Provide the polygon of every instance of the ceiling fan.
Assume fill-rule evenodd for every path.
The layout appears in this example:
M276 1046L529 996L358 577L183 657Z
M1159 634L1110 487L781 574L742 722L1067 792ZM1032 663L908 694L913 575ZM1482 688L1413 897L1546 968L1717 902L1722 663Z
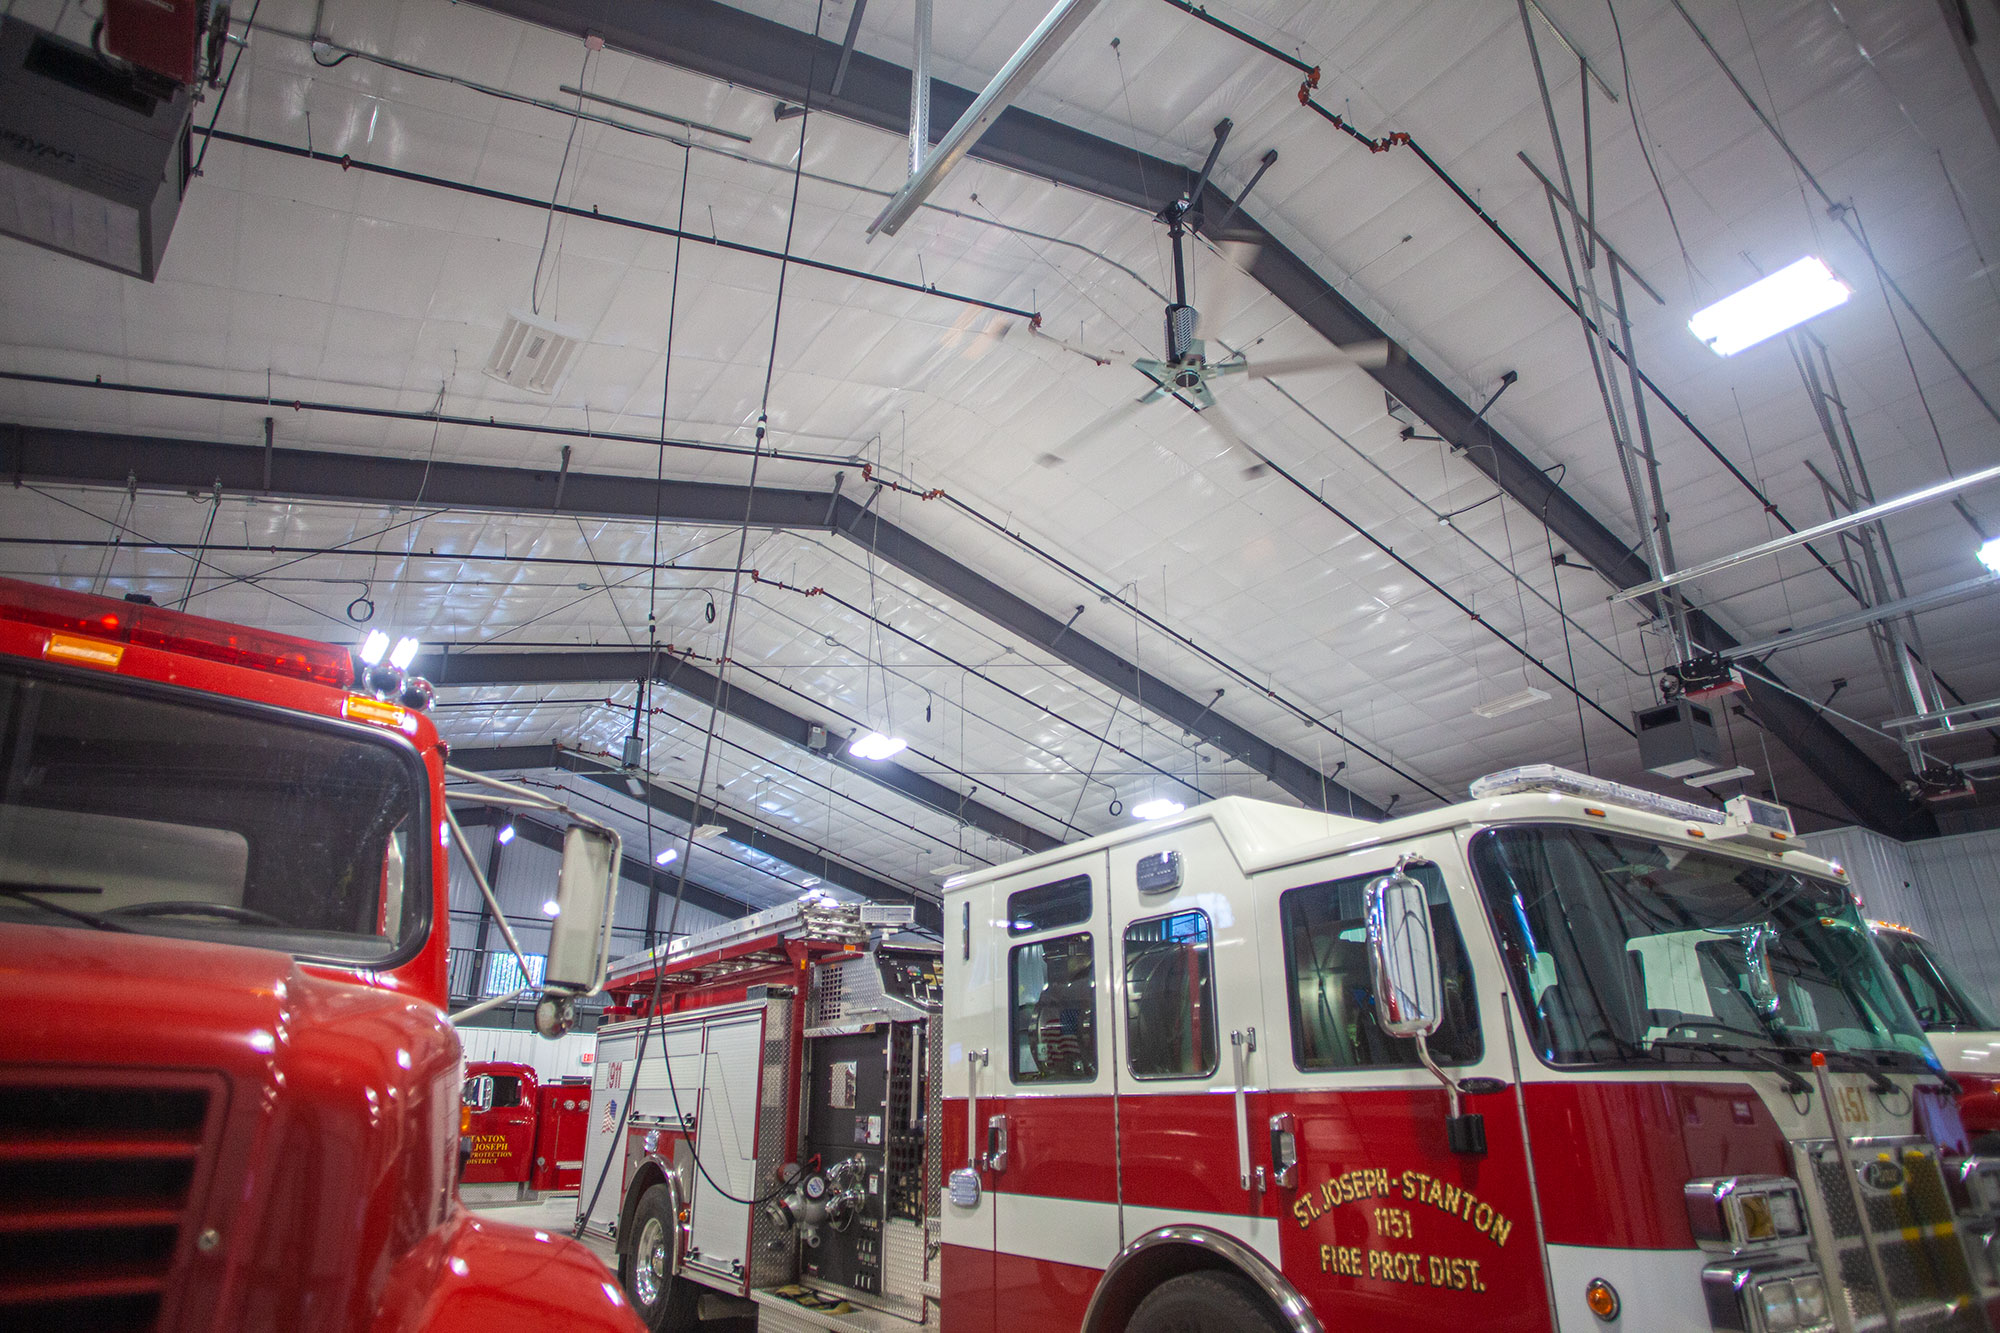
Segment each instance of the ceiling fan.
M1223 241L1218 247L1224 262L1217 266L1207 310L1198 310L1187 302L1185 241L1192 204L1186 195L1160 215L1171 237L1175 295L1164 311L1165 354L1162 358L1140 357L1129 363L1153 383L1139 398L1123 402L1037 458L1043 466L1065 465L1083 446L1108 433L1149 404L1171 397L1201 415L1232 448L1249 456L1242 473L1247 477L1261 476L1271 462L1236 430L1218 404L1213 387L1230 376L1259 379L1349 365L1379 369L1402 352L1387 338L1333 346L1326 352L1299 357L1253 360L1238 352L1210 360L1204 333L1215 334L1243 303L1260 246L1247 240ZM1115 357L1067 343L1031 326L1035 334L1100 364L1109 365Z

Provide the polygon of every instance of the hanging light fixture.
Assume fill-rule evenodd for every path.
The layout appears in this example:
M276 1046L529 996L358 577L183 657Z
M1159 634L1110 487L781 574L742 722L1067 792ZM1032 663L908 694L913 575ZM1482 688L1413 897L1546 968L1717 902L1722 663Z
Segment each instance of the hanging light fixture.
M1721 356L1731 356L1844 303L1853 292L1821 259L1808 255L1696 313L1688 323L1695 336Z
M871 731L855 739L849 746L850 753L862 759L877 761L885 760L907 748L907 742L903 739L890 736L878 731Z
M1166 818L1183 812L1185 807L1182 803L1168 798L1156 798L1138 804L1132 807L1131 812L1134 817L1148 821Z

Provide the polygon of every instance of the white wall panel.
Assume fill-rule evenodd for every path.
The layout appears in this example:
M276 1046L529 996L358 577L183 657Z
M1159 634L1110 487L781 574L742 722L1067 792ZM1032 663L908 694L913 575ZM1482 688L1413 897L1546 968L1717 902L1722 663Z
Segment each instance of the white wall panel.
M1824 832L1803 835L1798 839L1812 854L1838 861L1848 870L1851 882L1862 900L1864 915L1874 919L1892 921L1911 926L1929 938L1938 938L1923 894L1917 887L1910 854L1913 848L1856 825Z
M2000 829L1908 844L1905 849L1929 913L1930 925L1925 931L1972 984L1987 987L1989 996L2000 981Z
M466 1027L459 1030L466 1061L498 1060L527 1064L534 1068L538 1078L544 1081L560 1077L587 1076L591 1069L582 1059L595 1048L595 1033L573 1032L555 1040L543 1038L531 1029L507 1029Z

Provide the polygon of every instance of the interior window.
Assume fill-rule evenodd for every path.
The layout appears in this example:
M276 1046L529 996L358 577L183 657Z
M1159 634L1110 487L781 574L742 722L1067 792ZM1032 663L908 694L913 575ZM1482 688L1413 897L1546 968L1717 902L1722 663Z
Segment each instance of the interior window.
M1289 891L1281 899L1281 919L1285 950L1294 1062L1303 1072L1418 1065L1414 1039L1390 1037L1378 1026L1363 908L1365 886L1386 871L1377 871ZM1405 872L1426 886L1444 1003L1441 1026L1427 1041L1434 1060L1443 1065L1475 1062L1482 1051L1469 961L1436 865L1413 864Z
M1129 1064L1135 1078L1204 1077L1216 1071L1218 1046L1212 965L1212 938L1208 916L1196 909L1131 924L1124 933L1124 966Z
M1092 913L1091 882L1088 875L1080 875L1053 883L1015 892L1008 899L1009 933L1013 935L1032 933L1088 921Z
M1094 1081L1097 1071L1095 1017L1094 954L1092 938L1087 932L1016 946L1009 957L1010 1018L1010 1072L1015 1084Z

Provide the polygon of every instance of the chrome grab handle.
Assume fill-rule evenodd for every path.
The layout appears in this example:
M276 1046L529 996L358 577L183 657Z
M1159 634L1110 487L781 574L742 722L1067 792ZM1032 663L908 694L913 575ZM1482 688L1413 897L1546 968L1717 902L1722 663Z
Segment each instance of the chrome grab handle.
M1008 1117L1004 1114L997 1114L990 1117L987 1124L987 1149L982 1159L982 1165L987 1169L996 1173L1006 1171L1008 1156Z
M1248 1055L1256 1050L1256 1031L1252 1028L1230 1032L1234 1085L1233 1097L1240 1187L1247 1191L1260 1192L1263 1184L1261 1167L1253 1173L1251 1161L1246 1090Z

